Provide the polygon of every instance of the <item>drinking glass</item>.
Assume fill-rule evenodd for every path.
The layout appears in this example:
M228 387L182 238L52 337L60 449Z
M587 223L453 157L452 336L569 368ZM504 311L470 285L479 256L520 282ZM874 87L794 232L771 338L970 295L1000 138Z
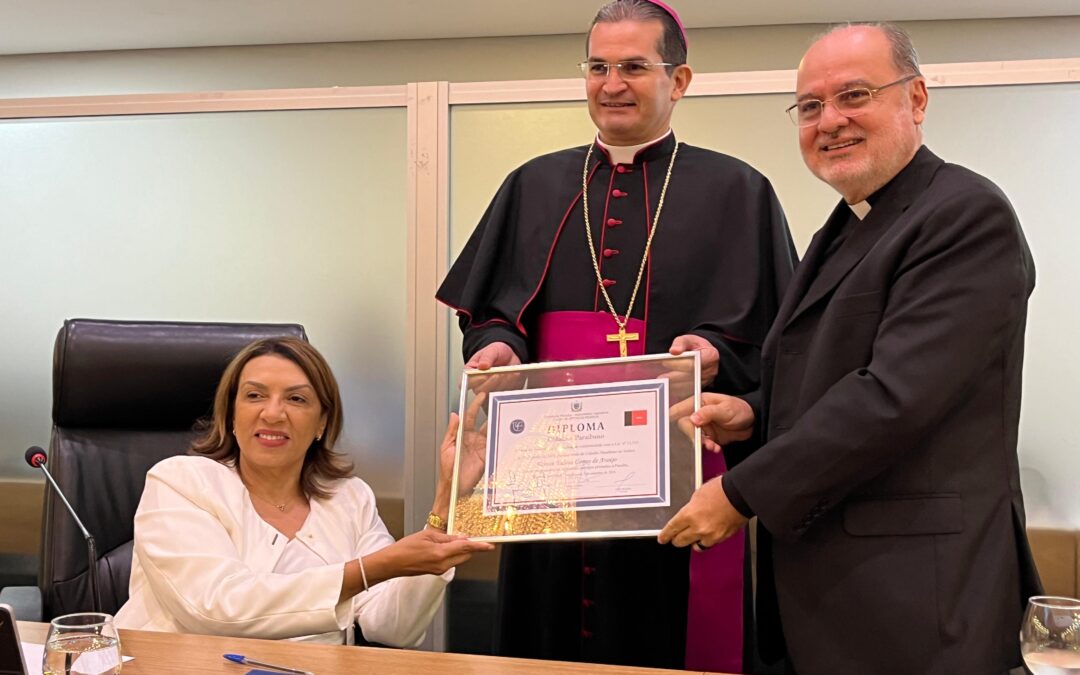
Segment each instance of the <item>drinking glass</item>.
M42 669L44 675L114 675L120 672L122 664L119 637L111 615L103 613L76 613L57 617L51 621L45 644Z
M1029 599L1020 634L1021 652L1026 665L1034 675L1080 675L1080 600L1070 598L1049 596L1036 596Z

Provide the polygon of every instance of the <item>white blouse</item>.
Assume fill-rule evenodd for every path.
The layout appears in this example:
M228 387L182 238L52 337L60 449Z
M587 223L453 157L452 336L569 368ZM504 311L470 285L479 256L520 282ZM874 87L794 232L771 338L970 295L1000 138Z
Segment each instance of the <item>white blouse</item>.
M357 477L339 481L330 500L310 500L310 513L293 541L311 550L315 564L300 571L278 569L289 541L257 514L235 469L205 457L177 456L159 462L150 470L134 522L135 534L129 599L116 615L116 625L122 628L278 639L346 631L355 618L367 640L395 646L417 646L444 596L453 569L441 576L429 575L391 579L339 604L345 563L394 543L378 515L372 490Z
M306 545L302 537L295 537L286 543L284 550L273 570L277 574L285 574L303 572L311 568L328 564L328 561L322 559L313 549ZM337 630L311 635L290 638L295 641L328 644L354 644L353 630L351 624L345 631Z

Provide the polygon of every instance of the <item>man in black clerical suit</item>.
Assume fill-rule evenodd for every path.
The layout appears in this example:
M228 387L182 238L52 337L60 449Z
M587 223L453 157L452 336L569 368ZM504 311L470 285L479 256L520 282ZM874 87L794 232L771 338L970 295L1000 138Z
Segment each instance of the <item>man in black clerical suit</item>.
M938 158L921 143L929 93L908 36L889 24L838 27L813 44L799 66L794 116L806 165L844 197L801 261L764 346L761 390L740 398L711 394L693 419L717 444L754 435L765 443L721 478L705 483L661 533L660 540L708 547L738 531L755 514L759 523L759 627L777 640L770 646L785 648L798 675L1003 673L1021 665L1017 637L1026 598L1040 589L1026 537L1016 449L1027 300L1034 287L1034 264L1016 216L1004 193L986 178Z
M623 343L628 354L701 351L704 383L718 392L741 393L757 388L760 348L792 269L794 253L784 217L771 185L762 175L738 159L678 142L670 128L671 112L691 81L683 28L672 8L654 0L618 0L601 7L590 31L583 70L590 114L600 133L592 143L535 158L508 175L436 296L459 313L466 366L483 368L525 362L620 356L619 332L636 337ZM734 671L742 668L744 618L742 540L693 556L645 539L605 542L504 545L500 574L497 652L504 655L606 663ZM714 476L737 457L706 456L705 474ZM697 582L712 590L694 593Z

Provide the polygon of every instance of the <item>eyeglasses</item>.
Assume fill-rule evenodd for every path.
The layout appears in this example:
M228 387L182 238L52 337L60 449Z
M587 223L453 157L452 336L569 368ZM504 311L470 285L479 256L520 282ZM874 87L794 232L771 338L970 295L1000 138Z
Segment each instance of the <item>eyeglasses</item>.
M643 61L635 60L631 61L621 61L612 63L600 61L585 61L578 64L584 76L588 79L607 79L612 68L617 69L621 78L625 80L630 80L644 76L651 72L656 68L673 66L674 64L663 62L652 63Z
M831 103L837 112L849 118L865 113L881 91L893 86L907 82L920 76L915 73L876 88L854 88L840 92L828 99L823 100L815 99L804 99L785 109L794 124L801 128L816 125L822 116L826 104Z

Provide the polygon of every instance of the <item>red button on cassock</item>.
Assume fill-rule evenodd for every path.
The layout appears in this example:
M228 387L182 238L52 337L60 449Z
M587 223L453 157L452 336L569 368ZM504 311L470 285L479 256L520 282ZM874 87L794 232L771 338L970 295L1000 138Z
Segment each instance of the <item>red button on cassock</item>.
M623 165L617 165L616 170L618 173L622 174L627 173L628 169Z
M603 249L603 256L606 258L611 258L619 254L619 250L608 248Z
M624 197L628 195L628 193L617 188L612 190L612 196L617 198Z
M602 284L606 287L610 287L616 284L616 280L608 279L603 279Z
M613 218L609 218L606 222L608 227L614 227L623 223L623 221Z

